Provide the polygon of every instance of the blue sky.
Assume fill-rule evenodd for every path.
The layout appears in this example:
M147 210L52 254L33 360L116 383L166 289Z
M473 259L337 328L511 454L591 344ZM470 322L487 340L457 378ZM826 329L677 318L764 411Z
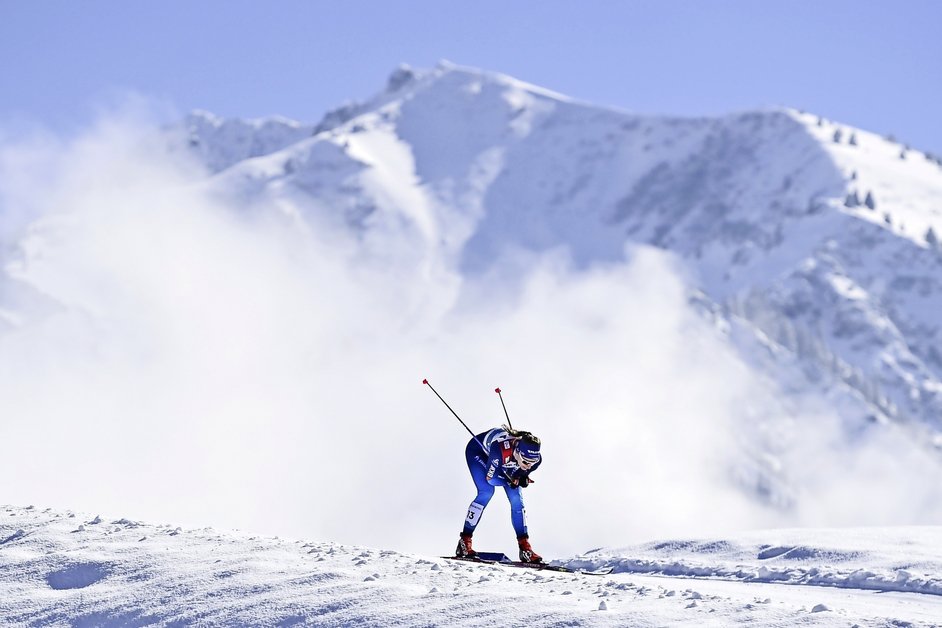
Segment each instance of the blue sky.
M338 103L365 98L382 87L388 74L401 62L428 68L440 59L500 71L583 100L644 113L715 114L780 104L801 108L872 131L892 134L916 147L942 154L942 35L942 0L854 1L821 0L759 1L607 1L509 0L368 2L364 1L232 0L44 1L0 0L0 125L37 121L66 133L89 121L95 109L129 90L169 102L181 112L200 107L222 115L252 117L280 114L312 122Z

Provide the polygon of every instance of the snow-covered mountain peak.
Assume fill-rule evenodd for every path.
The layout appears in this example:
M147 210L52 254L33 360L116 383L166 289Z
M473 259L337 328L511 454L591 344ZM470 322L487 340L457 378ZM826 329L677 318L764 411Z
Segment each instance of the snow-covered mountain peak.
M195 109L186 116L185 122L189 124L220 128L227 125L244 125L257 130L274 127L300 128L304 126L301 122L284 116L275 115L258 118L240 118L228 119L218 116L211 112L200 109Z
M841 171L845 179L846 193L842 203L843 211L859 219L878 225L899 237L907 239L922 247L931 246L926 237L930 229L937 235L942 227L942 163L932 155L915 150L892 139L870 132L828 120L814 114L794 112L795 117L820 144Z
M394 102L402 103L419 98L434 100L440 104L444 101L458 101L486 94L501 93L512 108L518 110L524 107L536 97L563 102L572 102L567 96L525 82L506 75L452 63L448 61L440 61L434 68L426 70L416 70L405 64L401 65L391 73L383 90L365 101L357 101L346 103L328 112L315 127L316 133L332 130L362 115L380 110Z
M202 110L197 110L190 113L176 132L184 138L188 149L199 157L211 172L219 172L243 160L272 153L312 135L313 127L284 117L278 116L256 119L224 119Z
M486 271L508 249L546 250L565 246L577 266L623 259L625 244L652 245L672 252L685 263L698 289L715 303L716 315L741 321L767 341L781 346L807 373L812 362L826 374L824 388L847 396L841 410L865 422L873 417L932 426L928 438L933 441L942 405L942 336L932 313L942 308L938 239L942 226L942 170L936 160L872 133L784 107L741 112L715 117L681 117L640 115L580 102L505 75L444 62L429 70L395 69L383 91L365 101L332 110L305 138L256 159L245 159L215 178L215 186L257 199L289 198L305 211L345 223L377 243L405 237L416 261L442 255L468 272ZM813 390L821 386L820 371L806 382Z
M447 62L441 62L438 67L442 70L441 76L450 75L459 75L469 80L486 82L515 90L524 91L531 94L563 102L575 102L572 98L558 92L524 81L503 73L486 70L469 66L464 66Z
M531 94L564 102L572 102L571 97L516 78L509 75L470 66L465 66L442 59L431 70L416 70L405 64L400 65L389 77L386 88L380 95L397 94L407 98L422 90L433 89L440 83L445 83L446 88L464 85L461 89L476 93L485 84L514 90L525 91Z

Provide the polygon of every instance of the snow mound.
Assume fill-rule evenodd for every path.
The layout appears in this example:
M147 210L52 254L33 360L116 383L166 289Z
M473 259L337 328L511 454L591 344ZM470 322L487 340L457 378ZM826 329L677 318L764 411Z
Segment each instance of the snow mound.
M938 549L942 544L942 527L895 527L822 530L780 530L759 532L743 535L736 540L679 540L655 542L635 547L612 549L598 549L565 563L570 567L587 568L612 567L615 573L639 573L706 578L734 579L749 582L781 583L885 591L900 591L942 595L942 556Z
M133 626L145 625L251 625L266 626L433 625L490 626L495 624L537 626L714 625L906 625L938 621L942 600L937 594L940 561L933 553L942 535L940 528L918 528L835 531L758 532L737 540L666 542L622 550L595 550L567 565L613 564L623 573L595 576L473 564L374 548L256 536L242 533L147 524L123 518L0 506L0 623L7 625ZM838 586L861 586L903 594L831 588L825 574L853 569ZM883 576L896 572L898 587ZM773 572L788 574L781 585ZM639 575L643 569L659 576Z

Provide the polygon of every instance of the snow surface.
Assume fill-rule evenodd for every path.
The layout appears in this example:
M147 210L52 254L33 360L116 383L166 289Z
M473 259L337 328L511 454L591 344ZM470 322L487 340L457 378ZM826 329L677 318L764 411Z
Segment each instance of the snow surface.
M606 576L554 573L454 562L442 558L326 542L253 536L247 533L149 524L117 518L7 506L0 508L0 620L9 625L100 626L182 625L457 626L628 626L698 625L829 626L942 625L942 557L938 554L942 528L767 531L731 539L663 541L632 548L597 550L558 563L573 566L614 566L615 572Z

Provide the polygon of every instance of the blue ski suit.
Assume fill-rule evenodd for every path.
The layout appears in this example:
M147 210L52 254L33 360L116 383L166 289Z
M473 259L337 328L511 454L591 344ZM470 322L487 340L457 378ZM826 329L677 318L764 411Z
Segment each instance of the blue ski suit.
M513 455L517 439L512 436L503 428L494 428L472 438L466 446L466 459L473 480L477 489L477 495L468 508L463 533L471 535L478 524L485 508L494 494L495 487L503 487L511 506L511 518L514 529L518 537L528 534L527 530L525 510L520 487L517 483L538 468L542 461L541 457L535 464L525 471L519 467Z

